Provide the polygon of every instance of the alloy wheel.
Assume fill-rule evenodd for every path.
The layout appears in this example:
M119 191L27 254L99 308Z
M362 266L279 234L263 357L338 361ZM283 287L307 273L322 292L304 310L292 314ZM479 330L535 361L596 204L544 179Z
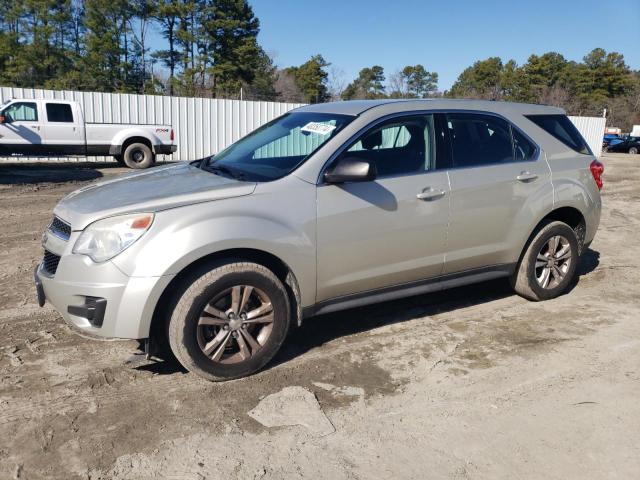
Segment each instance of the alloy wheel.
M536 280L541 287L545 289L552 289L556 287L563 281L569 270L572 258L571 246L568 240L564 237L560 235L555 235L548 240L543 246L536 258L535 271Z
M273 329L274 315L271 299L260 289L247 285L237 285L217 293L205 306L201 312L198 320L197 335L198 344L202 352L214 362L225 363L239 363L250 359L265 345Z

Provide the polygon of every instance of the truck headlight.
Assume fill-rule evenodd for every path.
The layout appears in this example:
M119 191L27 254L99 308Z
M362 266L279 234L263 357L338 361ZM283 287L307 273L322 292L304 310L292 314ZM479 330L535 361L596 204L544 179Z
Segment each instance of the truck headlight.
M72 253L88 255L93 261L98 263L106 261L114 257L126 249L143 235L150 228L155 215L151 213L139 213L111 217L96 221L85 228L76 242Z

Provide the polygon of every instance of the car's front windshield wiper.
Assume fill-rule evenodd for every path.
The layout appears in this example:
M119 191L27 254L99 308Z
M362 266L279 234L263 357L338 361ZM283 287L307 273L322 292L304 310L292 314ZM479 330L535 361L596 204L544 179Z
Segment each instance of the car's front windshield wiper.
M207 165L206 166L204 161L201 165L201 168L206 171L216 174L221 174L224 176L228 176L234 179L239 180L244 180L244 173L230 168L226 166L215 163Z

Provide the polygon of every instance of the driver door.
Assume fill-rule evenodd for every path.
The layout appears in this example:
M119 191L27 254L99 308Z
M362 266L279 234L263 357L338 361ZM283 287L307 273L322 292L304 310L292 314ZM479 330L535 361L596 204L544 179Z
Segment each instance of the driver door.
M40 118L37 102L27 101L21 101L12 103L5 107L0 115L5 117L4 123L0 123L0 152L5 155L20 154L35 154L39 153L42 147L44 130Z
M446 237L449 214L449 189L446 171L436 171L436 135L433 115L413 115L388 120L372 128L343 151L336 160L345 157L354 157L368 160L377 166L378 176L374 181L333 184L320 184L317 189L317 302L334 298L381 288L400 285L440 275L443 271Z

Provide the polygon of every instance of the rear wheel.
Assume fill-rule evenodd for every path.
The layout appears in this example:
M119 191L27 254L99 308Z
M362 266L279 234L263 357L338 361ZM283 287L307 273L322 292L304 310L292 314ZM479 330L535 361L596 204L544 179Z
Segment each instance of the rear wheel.
M536 301L551 299L563 294L574 278L579 256L579 246L576 232L565 223L558 221L552 221L541 227L528 246L521 259L516 272L511 280L513 287L517 293L525 298Z
M204 274L188 285L178 301L169 320L168 332L169 342L174 355L185 368L209 380L218 381L242 377L255 373L270 361L280 348L289 330L290 318L289 298L282 283L269 269L254 263L231 263L215 268Z
M123 156L123 161L129 168L138 169L144 169L152 166L155 162L155 157L149 146L142 143L132 143L126 147Z
M632 147L629 149L629 153L632 154L638 154L639 149L637 148L639 147Z

